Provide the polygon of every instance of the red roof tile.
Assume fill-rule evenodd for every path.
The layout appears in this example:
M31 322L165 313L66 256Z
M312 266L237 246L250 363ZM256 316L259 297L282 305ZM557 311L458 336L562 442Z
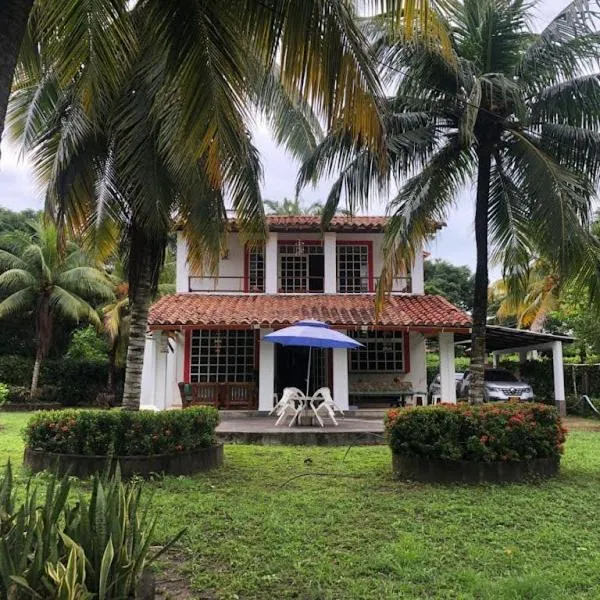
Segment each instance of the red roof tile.
M267 215L266 220L269 231L278 232L321 232L321 216L299 215ZM383 216L357 216L353 217L339 216L334 216L327 230L333 232L363 232L379 233L383 231L388 219ZM231 220L232 229L236 229L235 220Z
M197 293L184 293L163 297L151 307L149 318L149 328L176 328L182 326L204 326L287 325L306 318L322 320L334 326L348 326L375 325L393 327L434 328L464 328L470 326L470 317L441 296L425 295L404 295L392 296L388 299L377 324L375 320L374 296L366 294L348 295L303 294L291 295L256 295L252 294L232 295Z

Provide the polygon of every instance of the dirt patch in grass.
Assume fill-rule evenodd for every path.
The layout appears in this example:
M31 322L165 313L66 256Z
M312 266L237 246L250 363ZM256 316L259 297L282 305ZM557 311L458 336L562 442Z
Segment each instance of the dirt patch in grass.
M192 591L188 566L190 557L181 549L177 548L172 548L159 558L155 574L156 586L156 600L212 600L214 596L198 594Z
M572 431L600 431L600 419L592 418L587 418L570 416L565 418L565 423L568 429Z

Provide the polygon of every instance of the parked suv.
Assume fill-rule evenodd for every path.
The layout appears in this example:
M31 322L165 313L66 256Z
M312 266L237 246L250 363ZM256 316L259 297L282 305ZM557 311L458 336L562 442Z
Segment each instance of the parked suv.
M488 402L503 401L514 399L525 401L534 401L534 394L531 385L525 382L521 381L514 375L506 369L490 368L484 370L484 401ZM471 373L466 371L462 380L460 392L460 397L464 398L468 397L471 379Z
M428 393L430 403L431 402L433 395L441 395L441 383L440 374L438 373L433 380L429 386ZM464 374L463 372L455 372L456 394L458 399L460 392Z

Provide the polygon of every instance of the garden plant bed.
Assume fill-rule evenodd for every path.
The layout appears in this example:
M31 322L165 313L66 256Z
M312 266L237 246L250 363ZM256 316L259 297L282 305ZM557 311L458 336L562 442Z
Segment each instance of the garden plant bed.
M392 463L394 474L399 477L427 483L512 483L553 476L558 473L561 455L564 449L566 430L555 407L538 404L496 403L480 405L438 405L430 407L390 410L386 416L386 435L392 451Z
M394 472L397 477L405 479L427 483L463 483L467 484L488 483L514 483L554 476L558 473L560 462L558 458L539 458L522 461L502 461L488 462L456 461L433 459L417 456L405 456L393 454L392 459Z
M188 475L213 469L223 465L223 444L218 444L207 448L203 448L190 452L183 452L176 454L161 454L145 456L117 456L113 457L50 453L25 448L24 455L24 464L34 472L47 470L61 474L68 474L80 477L87 477L95 473L102 473L110 462L111 470L119 463L122 476L128 478L135 475L147 477L153 474L164 473L175 476Z

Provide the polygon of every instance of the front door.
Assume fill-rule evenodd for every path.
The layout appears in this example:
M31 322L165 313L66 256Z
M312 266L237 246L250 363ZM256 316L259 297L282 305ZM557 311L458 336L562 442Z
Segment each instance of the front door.
M284 388L289 387L297 387L305 393L307 385L306 379L307 375L309 349L305 347L276 345L275 374L275 390L280 398ZM311 371L309 393L313 393L318 388L329 385L329 368L331 351L326 349L313 348L311 356Z

